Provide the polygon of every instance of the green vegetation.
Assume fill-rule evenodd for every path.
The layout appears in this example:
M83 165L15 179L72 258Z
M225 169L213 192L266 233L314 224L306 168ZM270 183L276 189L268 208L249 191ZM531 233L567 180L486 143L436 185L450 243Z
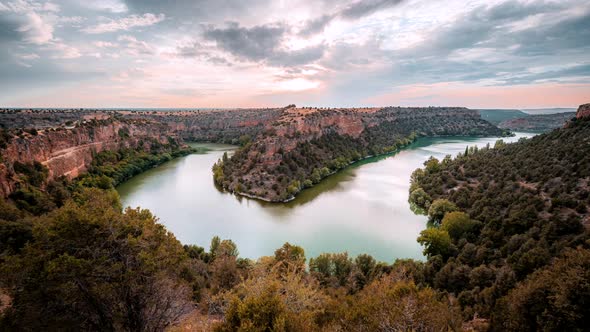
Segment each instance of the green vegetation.
M454 159L448 157L440 161L433 158L413 174L410 195L411 203L429 215L431 226L418 237L428 261L398 260L392 264L378 262L368 254L350 258L347 253L323 254L307 261L303 248L286 243L271 256L254 261L240 258L237 245L231 240L213 237L209 250L195 245L181 245L148 210L123 209L113 186L140 171L184 153L171 147L151 154L133 150L97 153L88 173L73 181L60 180L47 183L47 170L40 164L15 164L21 187L8 200L0 199L0 290L10 298L11 304L0 313L0 326L7 330L97 330L158 331L179 323L189 312L216 317L215 331L457 331L468 327L494 331L546 330L551 331L585 331L590 313L590 238L587 227L590 179L590 120L575 120L566 128L513 144L497 143L495 148L471 149ZM323 167L319 160L304 170L305 178L287 178L285 188L295 188L328 175L340 163L362 151L339 146L348 138L333 138L333 151L346 151L344 159ZM233 161L225 155L215 175L224 181L233 175L224 168ZM313 162L315 148L310 146L292 158L309 158ZM300 168L290 169L291 162L286 165L295 176ZM243 152L254 144L246 141ZM247 191L249 183L239 183Z
M480 114L482 119L486 120L493 124L497 125L504 121L514 119L525 118L530 115L519 110L513 109L481 109L483 110L478 110Z
M28 163L15 162L13 166L15 173L19 180L17 188L9 197L15 204L21 210L34 215L40 215L51 211L57 207L62 206L67 199L84 187L94 187L102 189L109 189L148 169L152 168L174 158L192 153L193 149L181 148L170 145L158 145L152 144L153 152L147 152L140 149L122 149L117 152L105 151L95 154L87 172L72 181L62 178L47 182L48 169L38 162Z
M11 298L11 305L0 314L0 325L9 330L113 330L158 331L177 323L187 314L195 312L224 318L214 327L218 331L252 330L309 331L375 329L419 329L436 330L457 329L461 323L459 309L452 298L421 284L422 264L414 261L398 261L392 265L378 262L369 255L360 255L353 259L346 254L324 254L310 261L310 270L306 271L306 258L303 248L287 243L277 250L273 257L262 257L256 262L238 257L238 249L234 242L213 237L209 251L195 245L181 245L157 220L149 211L129 208L123 211L115 189L81 188L70 196L62 206L35 218L0 199L0 274L0 288Z
M232 191L262 197L275 197L274 200L281 201L291 198L304 188L310 187L318 183L324 178L366 157L391 153L396 151L414 141L417 137L415 133L411 133L404 137L393 136L390 140L367 138L375 143L367 145L366 139L356 139L349 136L332 133L320 137L307 142L299 142L295 148L288 152L280 150L281 158L280 163L275 166L264 166L261 174L255 174L256 178L242 180L239 175L254 167L260 162L252 157L253 153L259 157L263 154L264 144L247 143L230 158L225 155L212 167L215 184ZM376 137L382 137L374 132L370 131ZM386 130L377 128L374 130Z
M321 112L293 112L285 114L269 128L260 133L252 139L239 140L242 147L228 160L221 160L213 166L214 181L220 187L228 191L275 202L282 202L292 199L297 193L318 183L325 177L367 157L383 155L395 152L414 141L417 137L450 136L499 136L510 135L510 131L500 129L481 119L475 111L462 108L403 108L387 107L374 112L363 112L347 109L328 109ZM335 124L323 125L322 122L331 123ZM297 123L297 130L292 126Z
M422 232L419 241L425 246L424 253L429 258L424 267L424 282L439 290L456 296L462 309L464 320L475 316L491 318L491 330L506 331L535 330L556 330L580 331L585 329L584 317L589 317L588 307L580 304L590 301L589 280L590 235L588 231L590 188L590 121L579 119L572 122L565 128L512 144L497 143L495 148L472 149L452 160L449 156L440 162L434 159L427 161L424 168L416 170L412 176L410 203L427 212L433 226Z
M2 128L0 128L0 149L3 149L7 147L10 142L12 138L12 135L4 129Z
M566 113L546 114L535 114L524 117L502 121L502 122L498 124L499 127L517 131L546 132L564 126L566 122L577 116L575 112L564 112Z
M187 257L178 241L159 224L149 211L128 209L122 212L116 191L103 192L99 189L84 189L62 207L46 215L31 220L31 237L26 246L20 248L20 254L2 257L1 272L3 276L2 287L9 287L13 303L3 318L2 325L12 330L119 330L152 331L160 330L190 310L190 285L183 276L190 267Z

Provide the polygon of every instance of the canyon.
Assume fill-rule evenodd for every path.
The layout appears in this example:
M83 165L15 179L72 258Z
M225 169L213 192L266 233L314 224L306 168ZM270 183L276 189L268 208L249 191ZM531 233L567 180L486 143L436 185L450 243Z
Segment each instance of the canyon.
M188 141L204 141L242 145L241 149L222 166L223 178L215 177L218 185L228 191L272 201L283 201L291 198L303 188L357 160L370 156L393 152L418 137L433 136L500 136L507 133L481 119L478 112L464 108L405 108L397 107L375 108L297 108L294 104L281 108L214 110L97 110L72 109L68 110L44 109L22 110L0 109L0 156L0 195L7 196L18 187L19 179L14 170L14 163L40 163L48 169L48 180L64 177L72 179L86 171L96 153L126 149L138 149L149 151L155 147L168 144L181 145Z
M302 190L318 183L322 179L355 162L368 157L395 152L419 137L460 136L503 136L509 133L482 119L477 111L459 107L439 107L417 108L406 107L362 108L351 109L341 108L331 109L299 108L293 106L285 109L279 119L230 158L223 158L214 167L214 179L219 186L230 192L267 201L278 202L290 200Z

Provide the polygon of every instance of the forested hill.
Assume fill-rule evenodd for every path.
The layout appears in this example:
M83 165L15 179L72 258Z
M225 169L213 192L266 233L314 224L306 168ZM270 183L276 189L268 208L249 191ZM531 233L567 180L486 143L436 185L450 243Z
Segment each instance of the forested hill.
M422 232L419 241L425 245L425 254L429 257L425 269L427 282L440 290L444 290L456 294L466 316L491 317L492 330L583 330L590 313L590 236L590 117L584 116L582 106L577 116L563 128L512 144L497 142L494 148L475 149L471 148L453 160L450 156L441 161L431 159L412 175L410 202L428 212L432 227Z
M392 152L412 142L416 137L431 136L501 136L509 132L500 129L482 119L477 111L459 107L403 108L399 107L344 109L297 108L291 104L278 119L267 126L265 131L258 135L230 158L224 158L214 166L214 178L216 183L230 192L277 202L290 199L301 190L317 183L323 178L354 162L366 157Z
M562 127L565 123L575 116L576 112L563 112L565 113L545 114L540 114L530 115L526 117L519 118L502 121L498 126L498 127L516 131L521 131L544 132Z

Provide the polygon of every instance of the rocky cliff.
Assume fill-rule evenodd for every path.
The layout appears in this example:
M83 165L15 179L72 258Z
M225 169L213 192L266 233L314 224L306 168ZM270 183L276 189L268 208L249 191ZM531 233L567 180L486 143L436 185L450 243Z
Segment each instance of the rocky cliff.
M65 176L72 179L86 170L94 154L100 151L142 147L148 151L153 144L165 144L171 141L194 140L241 144L246 145L224 165L225 176L218 183L228 190L275 201L286 200L307 185L352 162L368 156L391 152L419 136L472 135L502 135L503 131L481 119L478 112L464 108L374 108L338 109L298 108L293 105L283 108L216 110L151 111L114 110L0 110L0 136L0 149L2 158L0 166L0 194L6 195L13 191L18 181L13 168L15 162L27 163L40 162L49 168L49 179Z
M530 115L526 117L508 120L501 122L497 127L508 129L515 131L523 131L544 132L563 127L565 123L575 117L577 113L571 112L564 112L566 113L548 114Z
M93 154L101 151L141 147L148 151L153 143L166 144L171 140L178 141L207 141L236 144L257 136L270 123L278 119L285 109L280 107L261 109L210 110L160 111L104 110L4 109L0 109L0 194L5 196L14 191L18 181L13 168L14 162L28 163L39 162L48 167L50 180L62 176L73 178L85 171L92 159Z
M48 168L48 179L54 179L63 176L71 179L84 172L92 160L93 154L106 150L118 150L124 148L142 148L149 151L153 147L159 144L168 144L172 142L179 142L177 138L170 133L168 126L151 121L141 120L117 120L112 118L105 120L95 120L83 123L69 129L60 127L30 132L20 132L17 136L11 137L0 152L1 157L0 172L0 194L6 196L15 190L18 180L13 167L15 162L24 163L39 162Z
M590 103L585 104L581 105L580 105L576 113L576 118L580 119L583 118L590 118Z
M120 114L126 118L135 119L139 118L164 123L168 126L171 132L188 141L204 141L234 144L238 144L241 136L247 136L253 138L263 131L266 125L278 119L285 109L283 108L267 108L263 109L245 109L211 110L178 111L172 112L167 111L151 112L134 112L124 111Z
M284 110L276 121L268 123L263 131L248 145L236 153L231 159L227 159L217 164L214 170L216 183L229 191L270 201L282 201L290 199L299 191L318 182L322 178L355 161L369 156L392 152L419 136L476 135L499 136L505 134L502 130L481 119L478 112L464 108L402 108L398 107L380 108L334 109L301 108L291 107Z

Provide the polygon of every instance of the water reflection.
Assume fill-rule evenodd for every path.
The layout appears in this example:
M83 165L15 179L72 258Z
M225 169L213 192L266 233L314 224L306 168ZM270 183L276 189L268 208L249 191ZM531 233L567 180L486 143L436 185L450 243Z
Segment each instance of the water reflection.
M421 246L415 241L419 233L426 227L426 217L414 214L408 202L409 181L411 173L432 155L438 158L464 151L466 145L480 145L495 142L496 138L435 138L419 140L407 148L393 155L367 159L327 178L315 187L305 190L293 201L281 204L271 203L239 197L219 191L213 184L211 166L226 152L230 153L235 147L225 145L203 144L193 145L209 150L172 161L133 178L117 188L125 205L149 208L160 220L182 243L192 243L207 247L212 237L217 235L236 241L242 257L257 258L264 255L270 255L286 241L305 247L307 257L314 257L324 252L347 252L354 256L361 253L368 253L380 260L390 262L397 258L423 259Z

